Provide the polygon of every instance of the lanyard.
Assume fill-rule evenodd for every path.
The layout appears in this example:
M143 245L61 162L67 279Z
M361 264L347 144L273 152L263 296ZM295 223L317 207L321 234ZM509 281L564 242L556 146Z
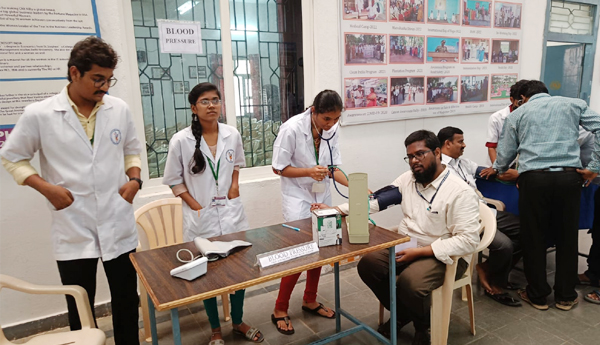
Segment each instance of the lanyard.
M450 171L449 170L442 180L439 185L430 201L425 198L419 191L417 187L417 183L415 181L415 189L418 195L429 204L428 208L426 209L429 211L431 210L431 206L435 198L441 187L449 175L450 173Z
M467 176L466 174L462 169L458 160L457 162L457 168L459 169L454 169L465 182L467 182Z
M215 180L217 193L218 195L218 178L220 166L220 158L218 161L217 165L217 169L215 172L214 166L211 159L207 156L205 155L206 157L210 168L213 176Z
M319 165L319 161L318 156L319 156L314 139L313 140L313 144L315 155L316 160L316 164Z

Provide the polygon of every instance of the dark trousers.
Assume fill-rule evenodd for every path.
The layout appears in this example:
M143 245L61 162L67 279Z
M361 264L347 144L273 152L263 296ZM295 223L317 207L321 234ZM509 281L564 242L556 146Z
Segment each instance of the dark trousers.
M487 267L489 274L490 283L501 288L506 288L509 274L512 269L514 264L519 260L522 255L520 240L520 222L519 217L511 213L502 211L497 211L496 219L497 221L497 231L495 236L488 248L489 252L487 263Z
M115 344L122 345L139 344L138 310L139 298L137 291L137 276L128 254L136 251L134 250L109 261L102 261L107 278L111 295L111 305ZM98 258L63 261L57 261L59 271L63 285L78 285L83 287L87 292L93 314L96 289L96 276L98 264ZM82 329L74 298L67 296L68 315L71 330Z
M592 228L590 231L592 235L592 244L587 261L588 265L588 269L585 273L590 280L598 282L600 279L600 188L595 192L594 199L594 220Z
M552 290L547 282L546 271L546 252L548 240L553 237L556 241L556 269L554 291L555 301L573 301L578 297L575 288L578 281L577 275L578 259L578 231L582 178L576 171L552 172L538 172L532 171L521 174L518 181L519 189L519 206L521 225L521 241L523 248L524 269L528 284L527 289L527 295L534 304L546 304L546 297L551 294Z
M446 265L433 257L419 259L407 264L396 263L397 284L396 289L397 311L398 322L406 323L413 321L416 330L427 330L430 324L429 317L431 299L430 293L442 285L444 280ZM389 251L385 250L365 255L359 262L357 268L359 275L363 281L374 293L386 309L390 310L389 275ZM466 261L459 259L456 276L461 278L468 266Z

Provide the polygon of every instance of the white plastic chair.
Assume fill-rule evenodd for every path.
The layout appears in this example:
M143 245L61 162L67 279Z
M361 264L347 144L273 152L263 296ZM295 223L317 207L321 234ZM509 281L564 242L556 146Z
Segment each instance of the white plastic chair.
M32 338L24 344L33 345L60 345L64 344L79 345L100 345L105 344L105 336L104 332L96 328L89 303L87 292L82 287L73 285L58 286L50 285L35 285L10 276L0 274L0 289L5 288L30 294L63 294L73 296L76 302L82 328L81 330L39 335ZM15 345L5 337L0 326L0 345Z
M473 297L472 288L472 272L477 260L477 254L489 246L495 236L497 225L494 215L488 206L484 203L480 203L480 217L482 226L480 230L482 236L479 244L472 256L470 266L466 271L462 278L455 280L457 264L460 257L453 257L453 264L447 266L443 285L435 290L431 294L431 345L443 345L447 344L450 319L453 295L453 291L458 288L465 287L468 303L470 320L471 332L474 336L476 333L475 326Z
M137 249L139 251L157 248L174 244L183 243L183 233L182 200L179 198L166 198L151 202L136 210L135 215L136 222L144 232L147 239L147 244L140 244ZM144 328L144 334L147 342L151 342L150 319L148 308L147 292L140 281L139 286ZM229 300L227 294L221 294L225 321L230 321L230 315Z
M446 266L445 278L443 285L431 292L431 345L447 345L450 316L451 312L453 290L463 287L463 296L469 304L469 310L471 329L471 333L475 335L474 307L472 289L472 276L473 268L477 261L477 254L489 246L495 236L497 224L494 215L486 204L480 202L480 216L481 224L480 233L482 233L482 237L478 246L475 251L471 255L471 262L464 275L460 279L455 280L458 261L461 257L452 257L454 264ZM383 324L384 307L380 303L379 316L379 324Z

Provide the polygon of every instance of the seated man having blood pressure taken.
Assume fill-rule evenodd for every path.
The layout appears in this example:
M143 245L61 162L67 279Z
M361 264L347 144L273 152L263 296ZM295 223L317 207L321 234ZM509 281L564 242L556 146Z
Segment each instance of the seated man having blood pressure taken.
M379 190L373 194L374 199L370 201L370 212L374 214L400 202L404 216L399 226L399 232L417 240L418 248L409 248L396 253L397 290L397 326L398 330L412 321L416 330L412 345L430 344L429 327L430 293L443 284L447 264L453 264L452 256L465 256L474 252L479 244L479 200L473 189L441 163L441 146L436 135L430 131L420 130L409 135L405 141L407 155L405 159L412 169L402 174L389 186ZM357 267L360 277L388 310L390 309L388 249L378 252L368 254L361 259ZM458 262L456 276L461 277L469 266L466 260L461 258ZM390 322L388 321L377 330L385 336L390 337ZM348 214L349 210L348 204L343 204L336 207L342 214ZM312 209L329 208L323 204L312 204Z

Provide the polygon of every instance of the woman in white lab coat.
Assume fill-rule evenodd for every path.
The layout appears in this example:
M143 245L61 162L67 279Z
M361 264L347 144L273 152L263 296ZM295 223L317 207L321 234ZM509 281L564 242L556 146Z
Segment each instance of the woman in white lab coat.
M330 179L334 178L339 184L347 186L348 182L342 172L334 168L329 171L328 166L341 164L341 159L336 132L343 105L341 97L333 90L324 90L315 97L313 105L304 112L291 118L281 126L273 148L272 168L275 173L281 176L282 203L284 220L292 221L311 217L310 208L312 203L323 203L327 204L331 202ZM294 333L288 314L289 300L293 289L300 275L298 274L282 278L280 289L272 319L279 332L289 335ZM334 311L316 301L317 289L321 267L308 271L302 307L305 311L328 318L335 318Z
M192 112L192 124L174 135L170 142L163 180L163 184L171 186L173 193L183 199L183 207L184 241L192 241L196 236L207 238L247 230L248 225L240 198L238 180L239 168L245 166L245 158L241 137L236 128L217 122L221 115L221 96L216 86L210 83L200 83L193 88L188 97ZM231 314L234 333L243 335L248 340L261 343L264 339L260 331L242 322L244 294L246 290L240 290L230 296L232 309ZM209 345L223 345L216 298L203 301L212 329L212 335Z

